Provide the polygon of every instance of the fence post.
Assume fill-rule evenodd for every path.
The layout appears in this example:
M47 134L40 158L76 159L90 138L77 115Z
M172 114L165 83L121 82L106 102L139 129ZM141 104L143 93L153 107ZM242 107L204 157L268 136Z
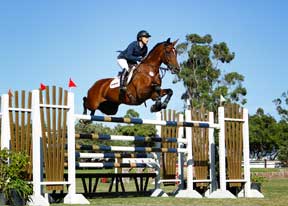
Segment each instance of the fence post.
M185 190L180 190L176 197L185 198L202 198L202 195L195 190L193 188L193 182L194 184L193 177L193 164L194 166L192 143L192 127L185 127L187 144L186 143L187 155L187 189ZM185 110L185 121L187 122L192 121L191 112L191 110L187 110L189 109Z
M183 190L184 188L184 153L178 153L178 179L180 180L179 189L179 190ZM183 139L184 135L183 130L184 129L183 127L179 127L178 130L178 139ZM180 122L184 122L184 118L183 114L179 114L179 120ZM182 143L178 143L178 148L183 148L184 144Z
M1 135L1 149L7 148L5 149L10 149L10 137L11 139L10 132L9 115L9 95L7 94L3 94L1 97L1 110L2 114Z
M33 194L31 198L31 202L27 203L30 205L42 205L44 206L49 205L49 201L43 197L43 193L41 183L43 179L43 163L41 158L43 155L41 149L41 135L42 137L41 131L40 110L39 94L39 90L33 90L32 93L32 148L33 158L32 156L33 165L32 163L33 169Z
M210 195L209 194L209 198L236 198L231 192L226 189L226 159L225 140L225 114L224 107L218 107L218 114L219 134L219 173L220 179L219 177L220 185L220 189L219 189L215 191Z
M70 92L68 92L68 104L69 110L67 113L67 140L68 148L67 146L68 160L68 180L69 184L68 189L68 194L65 196L64 201L65 204L90 204L90 203L84 196L80 194L76 194L76 181L75 152L75 123L74 102L74 93Z
M214 130L215 128L210 127L208 130L209 132L209 151L210 169L210 175L211 183L210 194L216 190L217 188L216 170L215 169L215 147ZM209 124L214 124L214 114L213 112L209 112Z
M168 196L160 187L161 181L160 183L161 177L161 170L160 166L161 162L161 153L157 152L156 154L157 158L157 162L159 167L158 166L156 170L155 168L156 175L155 180L155 188L152 194L151 193L151 197L160 197L158 196L164 197L168 197ZM157 135L161 137L162 138L161 126L160 125L156 125L156 127ZM156 119L157 121L161 121L161 112L157 112L156 115ZM156 145L155 146L160 148L162 143L158 142L154 144Z
M192 127L186 127L185 130L186 130L187 146L188 153L187 156L187 189L188 191L192 191L193 189L193 175L194 177L193 170L193 161L192 138ZM186 110L185 112L185 116L186 120L184 121L190 121L192 120L191 115L191 110Z
M244 187L244 196L249 198L251 185L250 174L250 161L249 154L250 154L249 147L249 135L248 110L244 108L243 111L243 121L244 119L243 128L243 152L244 170L244 178L246 181Z
M220 184L220 190L225 191L226 191L226 160L225 141L225 126L224 111L224 107L219 107L218 110L218 115L220 128L219 133L219 166Z

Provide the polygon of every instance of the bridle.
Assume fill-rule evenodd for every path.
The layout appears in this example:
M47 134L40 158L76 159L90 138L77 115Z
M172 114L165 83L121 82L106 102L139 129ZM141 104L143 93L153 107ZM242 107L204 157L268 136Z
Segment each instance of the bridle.
M163 63L167 66L167 68L165 72L166 72L168 68L170 70L172 74L175 74L176 73L174 67L170 64L168 60L168 56L170 56L173 51L174 56L175 55L177 55L176 52L175 48L173 47L172 51L166 51L167 43L165 43L164 46L165 47L164 50L164 59ZM164 68L162 68L162 69L166 69ZM161 70L161 66L160 68Z
M164 43L164 59L163 57L162 62L168 67L166 68L162 67L158 67L159 69L160 73L160 77L161 79L164 78L165 75L168 70L170 70L172 74L175 74L176 72L173 66L169 63L169 59L168 56L170 56L172 52L175 55L177 55L175 48L173 47L172 51L166 51L166 47L170 45L170 43ZM142 71L138 70L141 63L136 66L135 71L133 75L133 76L137 73ZM157 67L157 66L147 63L143 63L145 64L150 67L155 68ZM146 55L146 57L144 59L148 57ZM143 62L143 60L141 61Z

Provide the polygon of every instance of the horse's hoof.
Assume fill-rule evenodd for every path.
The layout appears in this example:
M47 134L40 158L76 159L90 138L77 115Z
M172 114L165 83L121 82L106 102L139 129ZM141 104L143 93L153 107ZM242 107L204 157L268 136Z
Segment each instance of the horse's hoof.
M156 112L156 106L154 105L152 105L150 109L150 112Z
M154 104L154 105L151 106L150 111L153 112L157 112L161 110L161 107L158 107L158 106Z
M166 109L167 108L167 104L166 103L162 103L161 105L161 109Z

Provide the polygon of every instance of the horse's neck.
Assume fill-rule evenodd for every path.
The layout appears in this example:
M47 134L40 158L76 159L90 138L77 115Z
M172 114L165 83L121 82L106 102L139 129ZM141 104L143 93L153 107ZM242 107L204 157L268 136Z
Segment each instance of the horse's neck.
M162 60L160 56L158 55L150 55L145 58L145 59L142 63L144 67L143 66L143 70L150 72L151 71L155 73L158 73L159 72L159 68L162 63ZM147 66L144 66L145 65Z

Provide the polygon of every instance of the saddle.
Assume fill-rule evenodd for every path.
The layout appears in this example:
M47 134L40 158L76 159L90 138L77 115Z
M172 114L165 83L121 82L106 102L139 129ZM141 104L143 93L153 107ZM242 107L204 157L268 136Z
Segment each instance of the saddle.
M128 64L129 68L129 73L125 79L126 86L127 85L130 83L130 82L132 78L136 68L137 68L138 64ZM115 88L120 87L120 82L121 72L119 72L117 76L112 80L110 84L110 88Z

